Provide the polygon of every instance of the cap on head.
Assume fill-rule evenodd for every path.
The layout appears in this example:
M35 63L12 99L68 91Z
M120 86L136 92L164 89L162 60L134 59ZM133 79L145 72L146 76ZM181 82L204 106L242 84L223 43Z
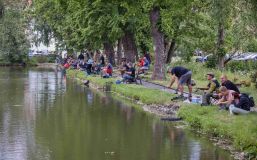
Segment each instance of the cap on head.
M213 74L215 73L210 72L205 75L208 75L212 77L216 76Z

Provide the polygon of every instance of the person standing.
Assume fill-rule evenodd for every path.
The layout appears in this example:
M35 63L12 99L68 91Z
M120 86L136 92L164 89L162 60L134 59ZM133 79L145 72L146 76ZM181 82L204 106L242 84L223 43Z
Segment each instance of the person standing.
M100 66L103 67L105 66L105 59L103 54L101 54L99 61L100 59Z
M81 52L79 56L78 55L79 64L83 63L84 61L84 56Z
M183 95L184 89L184 85L187 85L189 90L189 95L188 97L190 101L192 98L192 87L191 82L192 72L188 69L181 66L177 66L167 71L171 74L171 81L169 86L168 86L170 89L176 80L178 81L178 89L181 94L180 97L181 98L185 97Z

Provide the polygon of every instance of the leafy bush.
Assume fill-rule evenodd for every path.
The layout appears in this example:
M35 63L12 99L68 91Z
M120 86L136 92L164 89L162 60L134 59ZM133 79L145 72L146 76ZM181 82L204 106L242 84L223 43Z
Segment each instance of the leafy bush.
M208 57L208 59L205 64L206 67L209 68L215 68L217 66L218 60L216 56L212 56Z
M28 60L27 59L26 64L29 66L36 66L38 62L36 58L32 58Z
M49 63L55 63L55 62L57 55L55 54L50 54L48 55L47 56L48 60L46 61Z
M56 55L52 54L50 55L46 55L48 56L43 55L37 56L32 57L30 60L37 63L55 63Z
M226 65L226 69L230 70L231 72L242 71L246 71L253 70L257 68L257 62L252 60L248 61L231 61Z

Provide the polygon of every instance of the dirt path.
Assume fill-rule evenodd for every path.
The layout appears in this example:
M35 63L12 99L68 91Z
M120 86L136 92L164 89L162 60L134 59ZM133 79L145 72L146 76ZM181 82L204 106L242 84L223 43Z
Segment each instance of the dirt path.
M145 80L142 79L142 85L148 88L155 89L159 89L159 90L173 94L176 94L176 90L171 88L169 88L165 86L151 82L149 82ZM200 96L202 95L192 94L192 99L196 98L200 99L201 102L202 100L202 96ZM188 92L184 92L184 97L188 97L189 93Z

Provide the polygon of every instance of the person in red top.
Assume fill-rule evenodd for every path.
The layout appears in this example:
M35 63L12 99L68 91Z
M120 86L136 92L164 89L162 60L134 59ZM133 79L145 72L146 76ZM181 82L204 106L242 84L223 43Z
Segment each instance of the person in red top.
M142 57L139 59L138 66L140 68L144 66L144 57Z
M67 69L69 69L70 65L68 61L67 63L64 64L64 68Z
M111 64L110 63L107 65L107 69L106 72L110 75L108 76L112 76L113 68Z
M65 80L66 78L66 70L70 68L71 64L70 66L70 61L68 61L61 67L62 69L62 76Z
M111 64L112 63L108 63L108 65L102 69L102 77L104 78L108 78L112 76L113 68Z

